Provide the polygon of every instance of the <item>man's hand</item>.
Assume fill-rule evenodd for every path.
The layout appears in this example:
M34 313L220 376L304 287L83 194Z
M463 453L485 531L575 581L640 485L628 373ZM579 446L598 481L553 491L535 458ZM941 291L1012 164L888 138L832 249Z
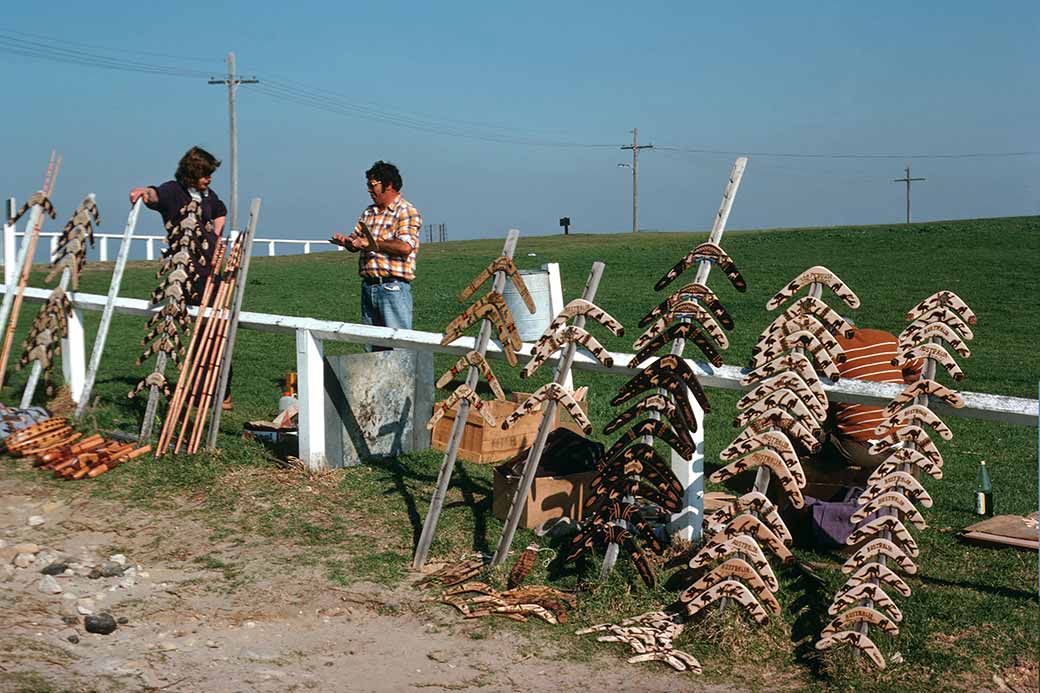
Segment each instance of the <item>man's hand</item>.
M349 251L354 252L368 248L368 241L360 236L352 236L348 237L338 232L333 234L330 239L330 243L341 246Z
M135 204L138 199L142 199L147 204L155 204L158 200L157 194L153 188L149 187L137 187L130 191L129 197L131 205Z

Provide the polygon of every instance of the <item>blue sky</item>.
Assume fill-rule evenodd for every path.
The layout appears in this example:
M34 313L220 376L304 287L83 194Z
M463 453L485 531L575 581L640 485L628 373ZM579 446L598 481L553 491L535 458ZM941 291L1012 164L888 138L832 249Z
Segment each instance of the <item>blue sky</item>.
M350 225L367 202L362 172L377 158L394 161L403 169L405 196L419 207L428 223L445 223L450 239L502 236L512 226L528 234L560 233L557 218L568 215L576 232L619 232L631 229L631 174L616 165L632 158L620 149L638 126L641 142L659 146L640 154L640 226L647 230L709 229L737 151L752 156L729 223L731 229L901 222L904 212L903 168L928 179L913 190L914 220L1037 214L1040 203L1036 37L1040 35L1040 5L1034 2L739 3L727 7L689 1L652 4L528 2L501 9L488 3L289 3L266 9L255 3L175 3L138 7L117 3L19 3L6 9L0 31L0 73L10 95L3 111L0 195L23 199L40 185L52 147L64 154L55 200L61 223L85 193L97 192L106 231L121 232L130 186L167 181L184 149L200 143L225 160L213 187L228 199L227 89L205 83L226 70L225 54L235 50L240 74L262 80L239 88L239 214L244 226L250 197L263 197L260 236L319 239ZM45 59L62 43L87 63L160 65L158 75ZM1033 152L1013 157L909 158L914 155ZM768 154L895 155L891 158L779 157ZM141 233L160 231L157 215L148 215L138 227Z

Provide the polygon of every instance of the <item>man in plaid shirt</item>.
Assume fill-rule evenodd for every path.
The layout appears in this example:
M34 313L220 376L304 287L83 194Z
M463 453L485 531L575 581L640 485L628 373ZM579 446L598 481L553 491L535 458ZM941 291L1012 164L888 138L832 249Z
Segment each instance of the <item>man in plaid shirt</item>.
M415 266L422 221L420 212L401 196L402 179L396 165L378 160L366 173L367 187L373 203L362 212L351 236L334 233L330 241L352 252L359 252L359 274L362 279L361 299L362 319L364 324L408 329L412 328L412 299L410 285L415 276ZM375 242L373 249L362 230L362 225L367 228ZM382 350L378 347L365 347L371 351Z

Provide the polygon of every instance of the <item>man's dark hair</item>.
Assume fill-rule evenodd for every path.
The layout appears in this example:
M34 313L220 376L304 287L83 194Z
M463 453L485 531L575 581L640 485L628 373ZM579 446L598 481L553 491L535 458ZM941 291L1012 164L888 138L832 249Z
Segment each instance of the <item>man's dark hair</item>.
M403 182L398 168L394 164L380 160L373 164L371 168L366 171L366 182L373 179L379 182L385 186L392 186L396 192L402 191Z
M222 162L200 147L195 146L188 150L181 159L178 165L175 177L180 184L186 187L194 187L200 178L211 176Z

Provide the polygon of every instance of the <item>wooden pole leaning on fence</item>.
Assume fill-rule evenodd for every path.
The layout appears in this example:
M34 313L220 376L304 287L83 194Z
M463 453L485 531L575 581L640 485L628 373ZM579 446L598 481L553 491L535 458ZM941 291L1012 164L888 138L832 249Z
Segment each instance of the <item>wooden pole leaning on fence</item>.
M4 314L0 324L6 323L7 327L0 357L0 388L5 381L8 360L18 321L21 306L31 270L35 250L43 223L42 207L34 205L33 211L41 211L34 218L31 213L27 227L20 256L17 287L11 303L8 303L6 295ZM56 158L53 150L42 191L44 197L50 199L61 163L61 155Z
M93 347L91 358L74 415L74 419L79 420L83 415L88 405L99 367L115 307L115 302L119 292L122 278L128 258L133 236L140 210L143 206L143 202L140 198L133 206L130 211L118 254L115 263L107 299Z
M192 329L191 336L182 364L180 375L170 402L155 450L156 459L162 456L167 450L173 430L184 403L187 381L194 362L197 348L202 342L203 323L206 317L218 272L212 272L207 278L197 315ZM220 269L228 244L221 238L214 253L213 260L213 267Z
M253 198L250 207L250 216L245 237L242 262L236 284L234 304L229 320L229 331L223 357L220 363L219 379L217 385L217 396L213 404L213 411L211 415L210 430L207 442L207 450L213 450L216 445L222 411L223 396L227 386L239 319L249 270L251 251L261 204L261 198Z
M451 479L469 412L470 402L463 398L456 413L444 458L439 474L437 486L432 497L413 559L413 568L418 570L425 564ZM491 319L483 318L475 349L481 356L485 356L492 329ZM512 259L520 232L514 228L508 232L501 256ZM502 293L508 275L503 269L495 273L492 291ZM470 365L465 385L475 390L479 376L478 368Z
M550 399L546 402L543 417L538 429L535 440L526 459L522 475L514 494L503 532L494 556L490 566L497 566L504 562L507 557L529 494L540 460L553 425L557 404L556 400ZM605 265L597 260L593 265L583 292L581 298L593 303ZM577 346L573 341L564 348L554 380L558 384L562 384L570 370ZM584 327L585 315L579 315L574 318L573 324L580 328Z

